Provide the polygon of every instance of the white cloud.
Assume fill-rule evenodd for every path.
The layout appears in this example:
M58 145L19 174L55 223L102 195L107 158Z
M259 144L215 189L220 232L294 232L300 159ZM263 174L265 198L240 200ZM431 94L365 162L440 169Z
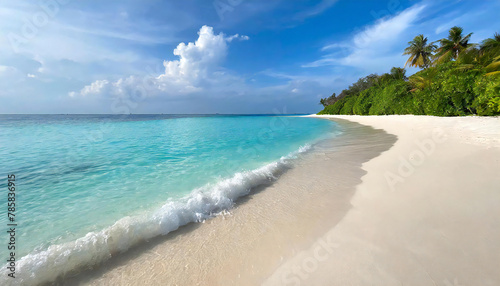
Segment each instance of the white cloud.
M158 60L156 56L143 52L143 49L160 44L170 44L178 42L176 34L187 23L164 23L148 17L142 17L138 14L118 13L105 3L98 6L72 1L6 1L0 8L0 30L5 32L0 35L0 64L13 66L21 72L21 77L26 78L28 74L36 75L41 82L58 81L58 87L46 86L48 93L63 86L70 90L79 84L92 81L103 77L103 75L116 78L128 74L137 74L143 72L142 68ZM143 6L143 4L131 3L116 4L124 11L135 11L136 6ZM35 62L39 65L33 69L31 62ZM18 87L18 93L27 87ZM175 14L175 11L168 11L168 15Z
M248 36L241 36L237 34L232 36L227 36L222 33L214 34L213 28L208 26L202 26L198 33L198 38L195 42L181 43L174 49L173 54L179 57L179 60L163 61L164 73L159 75L147 75L143 77L131 76L111 82L107 80L98 80L85 87L79 92L72 92L68 95L73 96L79 94L83 96L90 95L103 95L130 96L139 93L143 96L152 96L160 94L174 96L204 91L211 89L218 89L230 86L237 82L242 82L240 78L233 76L221 67L222 64L226 57L228 47L227 43L236 39L247 40Z
M245 35L240 36L239 34L235 34L235 35L228 37L227 36L227 41L230 42L234 39L247 40L249 40L249 37Z
M164 73L147 75L143 77L131 76L117 80L103 80L95 81L76 92L68 93L75 100L111 99L111 112L121 113L140 112L145 105L149 111L154 110L158 112L220 112L230 107L233 112L249 113L254 112L269 112L274 108L288 107L290 112L307 111L316 111L319 96L328 96L330 93L332 77L319 78L315 76L276 75L270 72L262 74L283 79L282 84L263 87L259 87L248 84L242 76L236 75L223 67L228 51L229 43L237 39L246 40L246 36L236 35L228 36L221 33L215 34L212 27L204 26L199 30L197 40L189 43L181 43L174 49L173 54L179 58L163 62ZM311 97L311 92L317 96Z
M296 15L296 18L300 19L304 19L318 15L322 13L328 9L335 4L338 0L323 0L315 6Z
M107 80L98 80L89 85L84 87L81 91L81 93L83 96L87 95L98 94L103 92L109 85L109 81Z
M8 74L9 72L16 71L16 69L12 67L3 65L0 65L0 74Z
M423 5L417 5L403 11L399 14L391 18L387 18L377 21L377 23L371 26L366 27L363 31L355 35L353 39L354 45L359 49L364 49L371 48L374 44L378 46L384 43L398 41L397 37L403 32L417 19L419 14L427 6Z
M351 48L352 46L352 45L345 43L334 43L325 46L321 48L321 51L332 50L330 49L341 48Z
M417 4L392 17L386 17L379 20L374 24L367 26L359 32L353 35L351 39L345 42L331 44L323 47L321 51L330 50L336 50L316 61L303 65L303 67L316 67L332 65L339 65L355 67L369 70L373 70L381 66L394 65L398 65L401 58L402 51L394 52L394 45L401 45L401 35L409 29L417 19L426 6Z

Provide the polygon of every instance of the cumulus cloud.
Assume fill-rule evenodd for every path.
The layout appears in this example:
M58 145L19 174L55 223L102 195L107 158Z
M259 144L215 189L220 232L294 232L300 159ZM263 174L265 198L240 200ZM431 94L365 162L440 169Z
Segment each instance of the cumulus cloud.
M80 91L80 95L84 96L96 94L100 94L108 90L110 86L110 82L107 80L98 80L85 87ZM78 94L74 92L70 92L70 96L74 96Z
M173 53L179 59L163 62L164 72L159 75L148 75L144 77L131 76L126 78L122 78L113 82L106 80L98 80L82 88L80 92L70 92L70 96L80 95L84 96L89 95L112 95L125 96L139 93L143 96L152 96L161 94L174 96L204 91L213 87L219 87L232 82L241 80L237 77L232 75L221 66L227 55L228 43L236 39L243 40L249 40L247 36L234 35L228 36L222 33L214 34L213 28L208 26L202 26L198 33L198 38L195 42L181 43L174 49Z
M163 70L150 75L125 77L117 80L101 80L95 81L76 92L70 92L69 96L74 100L83 100L88 101L101 98L98 100L111 99L110 106L112 113L119 113L140 112L145 109L149 112L193 113L214 113L229 110L236 113L268 113L277 108L281 109L286 107L289 112L317 111L319 98L329 95L331 76L320 79L314 75L309 77L288 75L277 76L273 74L261 74L257 76L268 76L281 79L284 83L263 87L259 87L247 83L244 77L224 68L223 65L228 53L229 44L237 40L248 40L248 37L240 35L226 35L222 33L214 33L213 27L203 26L198 33L198 38L193 42L178 44L173 53L178 59L163 61Z

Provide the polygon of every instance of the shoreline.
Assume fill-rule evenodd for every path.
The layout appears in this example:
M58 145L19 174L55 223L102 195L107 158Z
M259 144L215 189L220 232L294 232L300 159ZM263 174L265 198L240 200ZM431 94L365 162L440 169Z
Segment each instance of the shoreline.
M340 118L381 129L398 136L398 140L390 150L362 165L367 172L351 201L353 207L340 223L317 241L333 241L337 246L327 258L315 256L315 249L311 248L283 264L263 285L283 285L280 279L289 273L296 274L290 285L500 285L500 274L497 267L500 263L500 179L497 174L500 167L500 117L438 117L405 115L407 116L313 116L327 118ZM297 267L309 267L310 272L295 273Z
M239 201L229 214L216 217L203 224L191 224L114 258L97 269L80 275L64 282L82 285L116 284L129 286L138 283L184 285L402 285L498 285L500 276L495 266L500 263L500 193L497 172L500 168L500 118L469 117L449 118L422 116L317 116L339 121L387 136L380 145L373 144L374 137L369 136L353 145L336 146L327 150L317 150L300 165L286 172L272 185L256 190Z
M388 149L395 142L395 137L379 130L353 123L344 121L340 124L347 129L340 140L328 140L316 145L313 150L296 161L296 166L283 173L275 182L268 186L262 186L252 190L251 194L238 200L236 207L224 215L218 216L203 223L190 224L164 237L159 237L115 257L94 270L85 272L73 278L58 282L81 285L133 285L140 282L144 284L195 285L202 281L201 285L251 285L260 284L278 268L280 264L315 241L316 237L320 236L342 219L350 207L349 201L364 172L361 168L361 164Z
M17 275L16 279L9 278L3 270L0 284L37 285L54 281L61 277L69 277L89 268L96 268L106 260L126 251L131 247L169 233L191 222L201 222L231 208L238 197L245 196L252 187L268 184L288 168L294 157L307 151L314 142L340 133L331 121L284 117L265 117L259 118L244 116L225 119L214 118L173 121L141 122L123 125L121 120L109 137L124 138L116 147L114 141L105 140L96 144L95 154L100 156L85 159L87 163L75 162L61 165L58 169L62 172L49 172L47 178L61 183L58 188L50 189L52 196L47 196L47 203L35 196L27 200L34 203L33 210L43 210L35 205L42 205L54 211L47 213L42 211L31 219L44 218L44 214L62 218L54 220L54 228L48 231L36 223L28 226L22 235L34 234L24 239L23 253L18 253ZM26 189L36 188L37 172L26 172L27 182ZM181 139L191 127L197 130L196 139ZM213 134L234 134L223 140L208 140ZM66 162L65 152L56 154L52 162ZM55 235L57 240L46 239L46 245L35 246L36 242ZM144 132L128 133L138 128L137 124L152 128L141 128ZM141 156L123 157L135 150ZM71 134L72 125L60 125ZM40 171L46 170L45 162L37 165ZM157 136L157 129L164 129L164 136ZM176 128L184 122L187 128ZM119 163L124 159L128 162L125 166ZM274 136L262 137L263 132ZM47 187L49 180L40 185ZM199 129L204 126L205 133ZM95 182L95 187L88 187ZM144 188L139 188L145 181Z

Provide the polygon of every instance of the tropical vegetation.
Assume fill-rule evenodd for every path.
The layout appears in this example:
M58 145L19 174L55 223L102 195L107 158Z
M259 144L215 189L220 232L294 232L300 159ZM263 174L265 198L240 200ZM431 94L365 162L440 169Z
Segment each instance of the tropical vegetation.
M407 78L405 68L393 67L390 72L381 75L373 74L361 78L338 95L334 94L319 101L325 108L319 114L375 115L404 114L447 116L457 116L474 115L491 116L500 115L500 36L497 32L492 38L486 39L479 44L470 43L471 33L464 35L462 27L454 27L450 29L448 37L428 44L428 39L423 35L419 35L409 42L403 54L409 56L405 65L422 69Z
M427 44L428 39L421 34L417 36L407 44L411 45L405 49L403 55L410 55L410 56L405 65L405 68L409 64L414 67L425 68L429 67L429 66L432 61L431 57L433 53L437 47L434 43Z

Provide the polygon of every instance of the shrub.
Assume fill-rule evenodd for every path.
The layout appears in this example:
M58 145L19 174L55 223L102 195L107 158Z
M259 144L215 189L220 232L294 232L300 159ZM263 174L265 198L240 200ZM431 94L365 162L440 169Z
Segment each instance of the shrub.
M345 115L353 115L353 107L356 101L357 97L358 96L352 95L344 98L344 104L341 110L340 109L340 114Z
M403 80L392 80L385 85L378 88L374 90L373 102L369 110L368 114L373 115L380 115L399 114L402 110L408 109L403 105L408 104L407 98L409 95L409 87L408 83Z
M487 116L500 115L500 76L481 76L476 82L474 89L474 91L478 96L473 103L474 108L477 110L477 114L483 116Z
M331 106L326 107L320 114L343 114L374 115L407 114L446 116L461 116L473 114L486 115L500 115L500 76L485 76L485 68L478 63L468 64L453 61L425 69L411 76L407 82L402 71L393 69L391 74L388 73L378 77L378 82L372 75L357 82L354 86L358 87L364 84L365 88L370 82L370 87L351 93L340 99Z
M372 104L373 95L376 88L373 87L371 88L363 91L358 95L355 103L353 107L353 113L357 115L361 115L368 114L370 108Z

